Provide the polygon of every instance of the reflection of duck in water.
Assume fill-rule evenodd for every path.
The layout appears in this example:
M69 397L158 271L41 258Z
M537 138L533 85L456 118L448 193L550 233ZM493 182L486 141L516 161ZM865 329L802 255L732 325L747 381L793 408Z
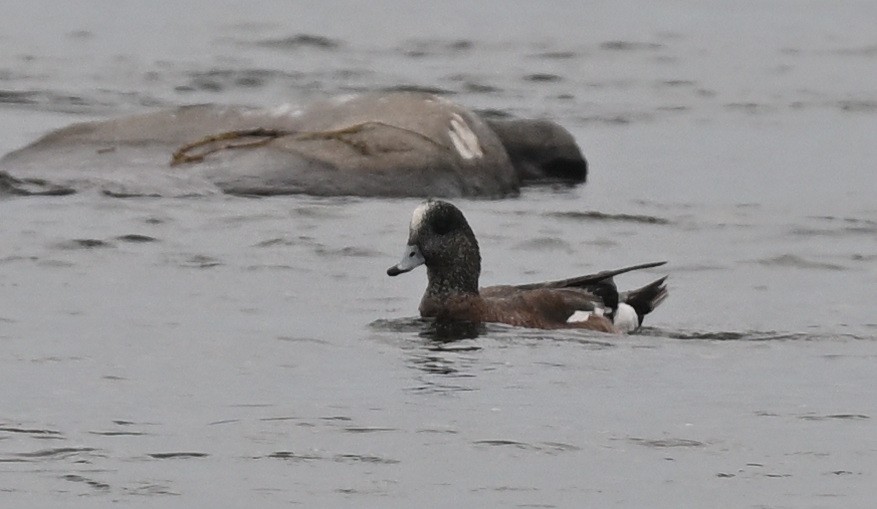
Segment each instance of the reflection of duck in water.
M364 94L317 102L300 110L287 105L272 109L198 105L102 121L78 123L55 131L29 145L0 159L0 168L12 182L26 183L36 193L40 182L72 192L93 187L110 194L144 194L173 195L218 192L264 195L302 193L317 195L398 196L474 196L498 198L517 194L521 185L541 181L583 182L587 175L587 164L570 133L550 121L486 118L441 97L425 93L397 92ZM176 164L168 165L172 153Z
M612 279L614 275L638 269L662 265L666 262L657 262L558 281L511 286L478 287L481 260L477 240L462 212L449 202L429 200L417 207L412 216L407 247L401 261L386 272L393 277L423 264L427 265L428 285L420 306L421 316L442 320L472 323L496 322L525 327L550 329L579 328L609 332L630 332L639 328L645 315L655 309L668 295L664 277L633 291L619 293Z

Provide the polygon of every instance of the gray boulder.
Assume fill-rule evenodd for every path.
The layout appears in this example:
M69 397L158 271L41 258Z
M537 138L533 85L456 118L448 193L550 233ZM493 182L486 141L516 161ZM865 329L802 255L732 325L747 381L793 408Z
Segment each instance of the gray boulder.
M588 167L574 139L566 130L550 121L484 117L442 97L425 93L395 92L362 94L319 101L302 108L285 105L265 110L238 106L196 105L100 121L78 123L52 132L0 159L0 189L19 194L58 194L92 189L116 196L156 195L167 196L219 193L249 195L306 194L328 196L344 195L398 197L481 197L498 198L517 195L522 184L546 181L584 182Z

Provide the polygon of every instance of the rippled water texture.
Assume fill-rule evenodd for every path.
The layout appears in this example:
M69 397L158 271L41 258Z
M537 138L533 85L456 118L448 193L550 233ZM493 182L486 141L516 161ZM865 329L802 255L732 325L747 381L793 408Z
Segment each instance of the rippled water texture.
M408 217L419 200L206 197L118 199L89 193L50 197L0 196L0 504L4 507L245 507L815 507L868 508L877 496L877 371L877 204L877 45L877 7L869 2L477 2L383 2L303 4L287 2L77 2L27 2L5 8L0 26L0 153L11 151L50 130L75 122L205 101L270 107L363 90L411 88L432 90L472 108L552 118L575 134L590 162L590 182L578 188L531 188L515 201L458 201L481 242L485 284L539 281L666 258L668 266L618 277L619 287L633 288L669 272L671 296L633 337L488 326L466 331L437 330L415 316L426 273L385 277L406 241Z

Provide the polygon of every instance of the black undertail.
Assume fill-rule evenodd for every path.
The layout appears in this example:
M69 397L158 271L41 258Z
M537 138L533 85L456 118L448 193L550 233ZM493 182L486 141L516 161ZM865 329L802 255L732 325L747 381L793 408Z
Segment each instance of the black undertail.
M669 294L665 283L667 276L661 278L638 289L627 292L621 295L622 300L632 307L637 314L640 326L642 325L644 317L656 308L667 298Z

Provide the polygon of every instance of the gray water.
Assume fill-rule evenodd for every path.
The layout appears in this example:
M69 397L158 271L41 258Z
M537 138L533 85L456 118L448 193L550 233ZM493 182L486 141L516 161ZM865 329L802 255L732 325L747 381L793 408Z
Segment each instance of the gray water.
M0 21L0 153L12 150L51 130L75 122L200 102L272 106L350 92L405 86L433 89L466 106L555 119L575 134L592 167L586 186L529 189L512 201L458 201L481 241L485 284L538 281L660 259L668 266L617 278L628 289L669 273L671 296L636 336L613 336L489 326L476 338L442 343L415 314L426 276L422 271L391 279L383 274L402 250L413 200L284 197L112 198L88 192L67 197L0 197L0 503L5 507L221 507L302 505L308 507L871 507L877 493L877 341L877 175L877 5L870 2L502 2L381 2L292 3L288 2L29 2L6 7Z

